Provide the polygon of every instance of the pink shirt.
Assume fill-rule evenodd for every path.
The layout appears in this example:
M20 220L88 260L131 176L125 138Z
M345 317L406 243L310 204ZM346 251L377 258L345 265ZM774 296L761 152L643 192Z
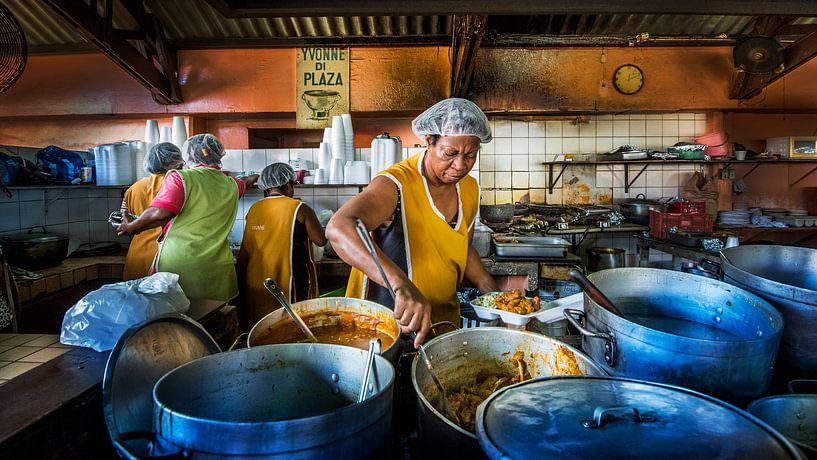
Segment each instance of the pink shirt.
M180 175L175 171L169 171L166 176L164 182L156 196L152 202L151 206L165 209L177 215L180 213L185 201L185 189ZM233 178L238 186L239 197L245 193L246 189L246 183L240 179ZM194 167L205 167L213 169L221 169L221 167L199 164Z

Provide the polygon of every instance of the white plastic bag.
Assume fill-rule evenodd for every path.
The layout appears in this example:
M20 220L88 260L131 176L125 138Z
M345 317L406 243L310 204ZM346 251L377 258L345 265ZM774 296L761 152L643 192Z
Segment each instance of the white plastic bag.
M111 350L123 333L130 327L161 315L172 313L183 313L189 309L190 303L178 283L179 275L172 273L160 272L144 278L105 285L82 298L65 313L62 325L60 340L62 344L79 346L92 348L97 351Z

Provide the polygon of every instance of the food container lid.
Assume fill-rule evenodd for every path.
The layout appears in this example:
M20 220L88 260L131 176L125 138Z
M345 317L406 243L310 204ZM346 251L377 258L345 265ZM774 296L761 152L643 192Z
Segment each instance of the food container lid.
M716 399L687 389L661 384L621 378L584 376L576 377L565 376L535 379L505 388L495 393L479 406L476 424L478 440L489 458L652 458L659 456L663 459L715 458L805 458L789 441L762 421L735 407Z
M199 358L221 352L220 348L200 324L181 314L170 314L130 328L122 335L113 349L107 362L103 379L103 404L105 419L110 435L115 442L122 442L120 434L135 432L151 432L153 428L153 403L152 394L155 383L170 370ZM137 451L148 448L146 443L128 442L130 448Z

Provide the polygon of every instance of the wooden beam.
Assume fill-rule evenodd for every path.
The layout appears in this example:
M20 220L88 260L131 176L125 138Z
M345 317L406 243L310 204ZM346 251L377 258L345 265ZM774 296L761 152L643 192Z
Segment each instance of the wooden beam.
M487 16L456 16L454 23L455 29L451 52L452 58L450 92L452 97L467 97L469 93L478 50L482 41L487 23Z
M750 35L771 37L775 35L784 27L789 25L798 18L795 16L764 16L757 19ZM756 79L757 75L736 67L733 72L732 79L730 86L730 99L743 99L746 91L750 84L750 80Z
M235 18L264 17L370 16L459 15L517 15L638 14L707 15L730 16L790 15L803 16L817 16L817 2L809 0L691 0L682 1L672 0L582 0L404 0L309 0L205 0L225 17Z
M748 99L753 97L760 93L763 88L788 74L806 62L817 56L817 30L786 47L783 51L784 56L783 71L778 73L764 74L749 74L745 79L740 86L733 86L733 92L729 94L731 99Z
M177 40L172 43L177 50L198 49L230 49L253 48L287 48L308 46L309 47L344 47L353 46L357 47L374 46L406 47L417 46L447 46L451 44L451 35L430 35L428 36L364 36L326 37L300 37L270 38L203 39L193 39Z
M127 34L119 34L116 29L111 28L112 18L98 16L95 4L91 7L82 0L43 0L49 7L62 16L77 29L79 33L98 48L124 70L150 91L156 101L162 104L176 104L182 102L181 93L173 90L173 81L178 86L175 67L171 74L165 67L161 71L155 66L150 58L145 56L128 41ZM108 0L106 4L106 12L113 12L112 1Z

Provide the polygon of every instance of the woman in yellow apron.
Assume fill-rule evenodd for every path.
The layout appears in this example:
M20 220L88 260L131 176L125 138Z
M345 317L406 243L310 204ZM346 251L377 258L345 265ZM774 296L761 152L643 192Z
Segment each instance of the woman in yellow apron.
M134 183L125 193L121 209L123 213L127 212L138 215L143 213L150 205L162 186L167 171L181 169L184 164L181 153L178 147L171 143L165 142L153 146L145 157L143 167L151 175ZM138 279L149 275L152 262L156 254L158 246L157 241L162 232L162 228L156 227L136 235L132 238L126 258L123 273L123 280Z
M244 329L249 328L271 311L280 307L262 285L265 278L273 278L291 303L318 296L317 281L309 249L310 241L319 246L326 245L326 237L314 211L307 205L294 197L295 173L287 163L275 163L264 168L256 185L264 191L265 198L253 204L246 215L244 232L237 267L243 301L242 310L239 315Z
M473 103L464 99L450 98L436 104L412 121L413 132L427 143L427 151L409 158L379 173L364 192L352 199L334 215L327 228L327 235L334 249L342 259L354 267L347 288L347 296L370 299L393 308L398 322L405 332L417 332L415 347L422 343L433 322L450 321L459 324L459 302L455 293L465 277L484 293L498 290L496 283L487 272L471 242L479 201L479 190L476 180L468 174L476 162L480 144L491 140L490 126L483 112ZM395 291L396 299L392 301L378 270L356 232L355 219L361 219L373 235L384 270Z

